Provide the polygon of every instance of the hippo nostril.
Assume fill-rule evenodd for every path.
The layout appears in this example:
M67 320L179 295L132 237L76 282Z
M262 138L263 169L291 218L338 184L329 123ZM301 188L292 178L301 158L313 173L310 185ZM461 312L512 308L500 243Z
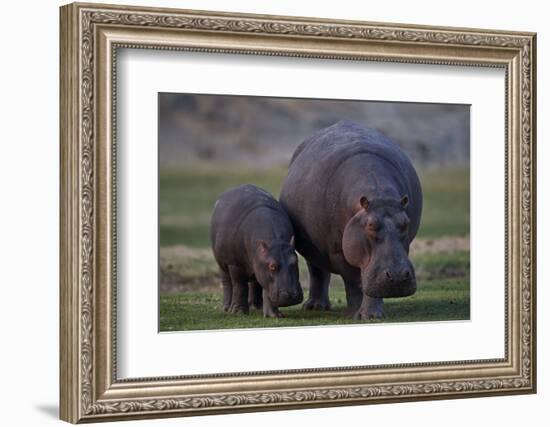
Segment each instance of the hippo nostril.
M278 295L280 299L281 298L287 298L289 296L288 292L284 291L279 291Z
M392 279L393 281L392 276L389 270L387 270L386 269L385 274L388 280L392 281Z
M303 294L301 291L293 290L281 290L277 293L276 300L279 307L283 307L300 303L303 299Z
M403 273L404 280L406 280L410 279L411 275L411 273L409 269L405 269Z

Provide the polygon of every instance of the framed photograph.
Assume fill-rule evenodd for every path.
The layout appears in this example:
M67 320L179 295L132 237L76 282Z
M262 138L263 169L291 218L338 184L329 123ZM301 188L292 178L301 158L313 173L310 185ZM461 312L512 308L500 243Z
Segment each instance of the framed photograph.
M104 5L72 4L61 7L61 63L60 104L61 166L60 417L71 423L145 418L530 393L536 392L536 236L535 129L536 36L529 33Z

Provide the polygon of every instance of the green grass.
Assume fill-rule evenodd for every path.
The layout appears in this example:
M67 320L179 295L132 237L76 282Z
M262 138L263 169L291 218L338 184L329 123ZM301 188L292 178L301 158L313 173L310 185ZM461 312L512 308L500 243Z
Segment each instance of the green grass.
M283 168L264 170L242 170L230 169L222 171L215 169L202 168L193 170L171 170L161 169L160 178L159 212L160 234L160 242L161 246L181 244L197 247L209 247L209 223L214 204L218 197L225 191L233 187L247 183L252 183L268 191L277 197L280 191L286 172Z
M173 294L162 295L160 299L160 331L167 331L274 327L296 326L335 325L362 323L342 316L342 311L345 307L345 293L342 285L334 283L331 287L330 295L333 308L328 312L303 311L299 305L280 309L285 317L280 319L264 318L259 310L251 309L250 315L224 313L221 309L222 301L221 292L213 293L196 291ZM469 319L469 281L462 278L436 280L421 284L416 294L407 298L387 299L384 304L385 316L384 322L401 322L455 320Z
M412 254L412 260L415 267L415 271L416 275L419 280L429 280L454 277L465 277L469 275L470 267L470 251L457 251L450 253L442 252L416 255Z
M183 245L198 247L209 247L208 231L210 218L215 201L221 193L230 188L245 183L250 183L260 186L278 197L287 168L279 168L264 170L238 170L232 169L224 170L203 168L178 170L161 169L160 174L159 218L160 228L160 246ZM433 237L469 234L469 169L446 169L421 172L420 177L424 195L424 208L418 237Z
M343 283L339 276L332 276L330 291L330 296L333 308L330 312L314 312L302 311L300 305L281 309L285 317L281 319L266 319L255 309L248 315L223 313L222 308L222 292L215 262L208 250L175 247L161 249L161 282L172 283L171 292L160 293L160 331L168 331L208 329L247 328L285 326L328 325L349 324L358 322L343 317L341 313L346 305L345 293ZM417 274L418 289L415 295L406 298L388 299L385 302L385 322L401 322L469 319L469 252L460 252L422 254L412 257ZM300 272L302 285L307 285L308 281L307 270L301 258Z
M470 234L470 178L469 169L446 169L444 170L433 170L419 173L424 197L424 203L422 217L418 237L432 237L462 235Z

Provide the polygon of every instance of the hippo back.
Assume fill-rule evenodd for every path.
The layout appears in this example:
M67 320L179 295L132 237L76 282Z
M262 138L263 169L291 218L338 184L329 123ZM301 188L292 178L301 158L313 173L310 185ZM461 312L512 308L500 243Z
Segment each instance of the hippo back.
M213 249L215 253L223 247L231 247L233 251L240 251L244 250L244 239L246 234L252 233L256 230L243 230L241 226L246 220L254 220L256 212L263 212L267 209L270 214L273 222L282 222L285 229L292 230L291 224L286 213L274 197L266 191L252 184L246 184L233 188L223 193L216 202L211 220L210 235Z

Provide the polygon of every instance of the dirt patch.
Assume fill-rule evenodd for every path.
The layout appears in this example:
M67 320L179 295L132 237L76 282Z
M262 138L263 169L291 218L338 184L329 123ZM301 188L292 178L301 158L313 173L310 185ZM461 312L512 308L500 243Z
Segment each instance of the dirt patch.
M448 253L460 251L470 251L470 240L469 236L453 236L451 237L444 237L435 239L425 238L418 238L413 241L410 248L410 252L411 256L438 253Z
M415 274L418 282L423 281L446 279L464 277L470 273L469 265L455 265L451 262L449 263L443 263L442 265L434 266L435 265L428 266L421 264L416 266Z
M160 293L172 293L190 291L214 291L220 289L220 283L218 275L218 268L210 249L202 248L194 248L181 245L166 247L161 248L160 253Z
M180 258L178 259L187 258L194 258L201 259L210 260L214 261L211 248L195 248L187 246L181 245L174 245L176 246L162 247L161 250L161 258Z
M203 292L212 292L221 291L221 283L218 276L211 276L190 280L176 274L173 275L169 274L161 274L160 293L162 294L188 292L200 291Z
M218 267L209 248L194 248L181 245L166 247L162 247L160 251L160 290L162 294L199 291L204 292L221 292L221 283L219 277ZM433 239L417 239L412 243L410 251L411 256L414 260L418 280L432 280L438 278L460 277L469 274L469 257L459 262L451 254L459 252L469 252L470 246L469 236L458 236ZM301 260L300 271L300 277L303 288L307 291L309 280L305 263ZM434 261L430 261L431 255L450 254Z

